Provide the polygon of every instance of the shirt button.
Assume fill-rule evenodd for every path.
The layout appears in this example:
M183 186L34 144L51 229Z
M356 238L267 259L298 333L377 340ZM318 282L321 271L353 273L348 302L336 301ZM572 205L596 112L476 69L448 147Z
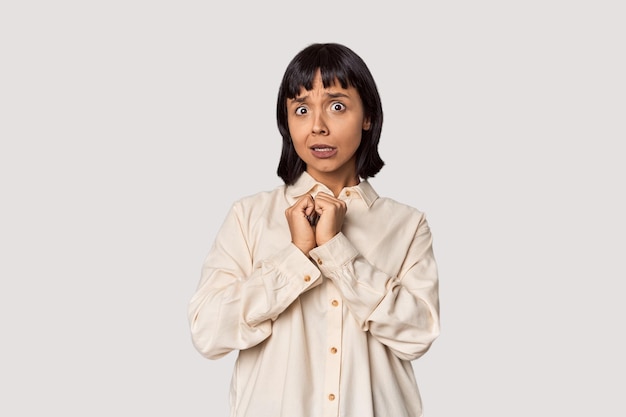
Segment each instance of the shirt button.
M306 275L305 274L304 279L305 282L309 282L311 279L312 278L308 275Z
M317 261L318 264L321 265L322 265L323 262L321 258L320 257Z
M350 196L351 194L350 190L346 190L345 194L346 196Z
M337 307L339 304L340 303L336 300L332 300L331 302L332 306Z
M335 395L333 394L329 394L328 398L331 402L332 401L335 399Z
M333 347L330 349L331 354L336 354L337 352L337 348Z

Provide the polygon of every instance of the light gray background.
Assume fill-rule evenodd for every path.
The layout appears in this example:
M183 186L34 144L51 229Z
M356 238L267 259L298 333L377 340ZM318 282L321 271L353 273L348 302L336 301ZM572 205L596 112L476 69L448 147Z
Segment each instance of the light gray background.
M624 158L626 82L624 9L619 1L482 1L404 2L326 1L224 2L127 0L123 1L6 1L0 7L0 179L1 183L0 380L2 416L226 416L228 387L234 354L215 362L203 358L192 348L186 318L187 303L199 280L201 263L231 203L237 198L281 184L275 172L281 145L273 114L280 76L293 55L311 42L344 42L364 58L378 82L386 117L380 150L387 165L372 182L380 193L425 210L433 230L441 282L442 333L428 354L414 363L427 417L474 416L625 416L624 317L625 245Z

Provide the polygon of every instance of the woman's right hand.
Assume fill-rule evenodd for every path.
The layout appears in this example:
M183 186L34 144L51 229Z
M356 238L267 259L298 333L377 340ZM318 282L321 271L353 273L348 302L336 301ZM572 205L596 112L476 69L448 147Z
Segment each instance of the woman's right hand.
M301 250L305 255L309 256L309 251L316 247L315 227L310 224L308 218L315 210L315 203L313 198L309 193L300 198L290 207L286 209L285 213L289 227L293 244Z

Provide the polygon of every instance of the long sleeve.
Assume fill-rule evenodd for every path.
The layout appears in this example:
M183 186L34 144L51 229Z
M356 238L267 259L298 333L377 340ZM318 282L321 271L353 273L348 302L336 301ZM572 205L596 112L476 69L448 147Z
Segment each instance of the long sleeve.
M188 305L188 317L194 346L206 358L217 359L232 351L238 351L231 380L230 399L231 417L295 417L346 416L373 417L377 416L414 417L423 415L420 396L410 361L425 353L439 333L438 273L433 255L431 234L423 212L389 198L380 198L368 181L343 189L338 197L346 202L347 208L341 231L332 239L309 252L309 258L293 245L285 212L302 195L331 191L304 172L295 184L245 197L236 202L227 215L204 261L199 284Z
M204 261L199 285L189 304L188 317L194 346L204 356L211 359L218 359L233 350L247 349L258 344L270 336L272 332L272 323L296 298L321 282L320 270L297 248L287 240L283 247L265 259L255 261L247 228L251 221L241 205L234 204L219 231L212 247Z
M364 331L369 331L375 338L388 347L401 359L410 360L416 359L425 353L439 334L438 274L432 248L432 237L426 219L422 216L414 230L413 237L406 249L400 246L389 248L394 253L407 253L397 276L392 276L378 269L360 254L344 234L340 233L330 241L312 251L311 255L317 262L320 269L337 287L350 311Z

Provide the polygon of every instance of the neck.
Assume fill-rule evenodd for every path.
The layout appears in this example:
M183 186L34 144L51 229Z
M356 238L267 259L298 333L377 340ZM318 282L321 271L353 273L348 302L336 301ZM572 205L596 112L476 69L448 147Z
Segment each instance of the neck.
M329 174L316 172L315 173L309 172L310 175L317 181L323 184L330 189L335 197L338 197L341 192L342 188L354 186L360 183L359 177L354 173L344 176L338 176L335 174L327 173Z

